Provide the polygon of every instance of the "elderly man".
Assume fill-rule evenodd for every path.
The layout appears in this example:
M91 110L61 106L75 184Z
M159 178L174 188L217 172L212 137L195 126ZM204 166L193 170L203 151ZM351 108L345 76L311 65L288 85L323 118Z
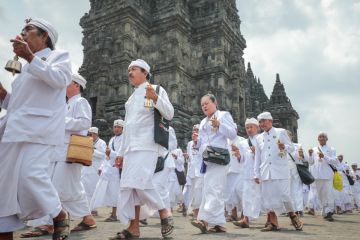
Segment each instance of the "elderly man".
M135 88L133 93L129 98L125 105L126 110L123 137L123 142L118 153L117 164L123 166L120 184L120 189L117 213L117 216L124 225L130 223L128 228L117 234L113 239L126 239L140 236L139 224L140 214L140 206L145 206L149 209L156 210L160 210L161 226L161 232L164 237L170 234L173 230L172 224L168 217L168 212L159 194L154 188L153 177L157 161L159 155L165 156L166 152L161 145L157 144L154 139L154 110L157 109L165 119L169 120L173 119L174 109L168 98L166 91L161 86L156 94L156 87L149 84L147 80L150 78L150 67L144 60L138 59L131 62L128 68L129 78L130 83ZM141 216L142 220L148 216Z
M327 145L328 137L325 132L320 132L318 135L319 146L313 148L309 150L309 162L311 166L310 170L315 179L314 185L316 186L316 194L321 203L323 210L322 214L323 214L325 220L330 221L334 221L333 217L334 205L333 180L333 174L332 165L335 166L339 163L336 157L336 153L335 149ZM312 191L312 189L309 190Z
M288 213L292 223L296 230L302 230L303 224L294 212L294 209L290 195L289 170L287 154L294 151L294 147L285 129L273 127L273 118L269 112L264 112L258 115L258 119L261 129L265 131L258 135L257 138L258 147L255 152L256 153L254 171L255 169L255 181L260 184L261 182L262 200L262 204L265 211L267 211L267 222L265 227L261 231L278 231L279 227L277 218L277 214L281 214L284 208Z
M71 231L88 230L95 227L95 220L91 215L84 188L81 182L81 176L82 164L70 164L66 163L66 157L71 134L74 134L86 136L91 123L92 115L91 108L87 100L81 96L81 92L85 89L87 81L81 76L77 74L72 74L72 81L67 87L66 94L68 99L67 104L65 122L65 132L64 145L57 147L55 157L51 161L49 168L49 173L53 183L60 197L61 203L65 210L69 212L72 218L82 218L82 222ZM52 232L52 227L49 216L36 220L27 222L29 223L27 224L36 228L30 232L24 234L20 237L37 237Z
M233 224L242 228L249 228L249 218L258 218L260 214L261 200L261 196L260 185L254 181L254 173L255 153L257 144L256 137L258 133L259 129L259 125L258 121L254 118L250 118L245 120L245 127L248 138L241 142L242 149L241 156L241 160L243 163L243 168L244 168L242 178L242 206L244 218L239 221L234 221Z
M0 190L1 194L0 199L0 239L12 239L12 232L23 227L22 221L40 218L49 214L53 220L54 227L53 240L66 239L69 233L69 216L62 208L60 200L55 188L48 174L49 160L55 156L55 147L62 145L65 134L65 108L66 86L71 82L71 65L68 53L54 50L58 35L53 26L45 20L37 19L27 21L21 33L16 39L12 39L14 51L17 56L24 59L27 63L12 84L12 94L8 93L0 84L0 107L7 110L7 114L0 122Z
M116 154L120 147L122 142L122 134L124 123L123 119L116 119L113 124L113 130L114 136L110 140L108 145L106 149L106 159L100 168L100 179L97 184L95 191L91 200L90 205L91 210L104 206L108 206L112 207L112 211L109 217L104 221L109 222L117 221L116 212L116 208L117 204L119 187L120 183L120 171L115 165Z

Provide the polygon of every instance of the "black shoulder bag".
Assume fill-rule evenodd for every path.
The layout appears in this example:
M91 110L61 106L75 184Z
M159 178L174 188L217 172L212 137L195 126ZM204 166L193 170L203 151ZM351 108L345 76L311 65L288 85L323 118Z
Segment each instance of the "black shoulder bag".
M157 143L166 148L167 149L168 149L169 139L169 125L170 121L162 117L162 116L159 110L155 108L154 109L154 137L155 143ZM156 92L159 96L160 87L159 84L156 88Z
M165 161L168 156L169 153L167 153L165 157L163 157L159 156L157 160L156 167L154 173L156 173L162 171L164 169Z
M302 164L296 164L296 163L293 157L290 153L288 153L289 155L296 165L298 173L302 182L307 185L309 185L315 181L314 177L312 175L306 166Z

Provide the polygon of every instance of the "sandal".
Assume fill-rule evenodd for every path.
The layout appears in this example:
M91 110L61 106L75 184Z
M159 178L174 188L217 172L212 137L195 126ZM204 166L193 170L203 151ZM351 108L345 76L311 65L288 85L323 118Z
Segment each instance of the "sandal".
M85 231L94 229L98 226L95 224L91 225L87 224L86 223L82 221L82 222L79 223L76 227L71 230L71 232L74 232Z
M280 231L280 228L274 224L272 223L267 224L263 229L262 227L261 232L277 231Z
M116 216L111 215L103 221L107 222L114 222L118 221Z
M161 219L161 233L163 237L165 237L169 235L173 232L174 227L173 225L173 221L172 217L167 217L163 219Z
M69 239L70 231L70 218L69 213L66 212L66 216L65 219L58 221L53 221L54 229L54 231L52 235L52 239L55 240L62 240Z
M137 239L141 236L137 235L134 235L130 232L128 230L124 229L124 230L121 231L123 232L118 232L115 237L109 238L109 240L113 240L130 239Z
M249 228L249 224L244 222L245 221L241 220L239 221L233 221L232 223L236 226L243 228Z
M215 225L215 226L209 229L208 231L212 233L224 233L226 232L226 228L218 225Z
M239 220L235 217L231 215L228 215L226 218L226 222L231 222Z
M302 223L297 215L292 216L294 217L290 217L292 225L294 226L297 231L302 231L303 225L303 223Z
M142 225L147 226L148 224L147 219L141 219L143 220L139 220L139 221Z
M31 238L36 237L45 236L49 235L53 233L53 231L51 231L48 229L37 227L36 226L33 230L25 233L21 234L20 238Z
M201 220L200 221L198 220L195 220L191 221L191 224L196 227L200 229L202 233L206 233L208 231L207 227L207 223L205 221Z

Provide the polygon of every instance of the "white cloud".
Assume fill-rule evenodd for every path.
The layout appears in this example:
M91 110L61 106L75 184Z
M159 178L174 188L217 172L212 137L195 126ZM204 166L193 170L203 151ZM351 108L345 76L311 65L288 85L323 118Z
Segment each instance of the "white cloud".
M360 116L357 105L360 100L360 83L359 78L360 58L360 26L359 3L355 1L320 1L304 0L289 1L281 0L272 5L267 1L253 1L237 0L241 23L241 31L247 41L244 58L252 63L252 68L255 74L260 77L266 92L271 93L275 80L275 75L278 71L293 105L300 115L299 124L299 138L303 145L308 147L316 145L317 133L322 130L328 132L330 137L329 143L346 156L346 160L350 162L359 162L355 137L360 134L356 123Z

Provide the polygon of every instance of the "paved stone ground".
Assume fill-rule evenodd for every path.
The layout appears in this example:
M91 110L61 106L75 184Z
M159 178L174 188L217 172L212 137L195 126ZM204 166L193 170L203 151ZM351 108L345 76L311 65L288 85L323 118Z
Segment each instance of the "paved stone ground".
M227 223L227 233L213 234L201 234L199 230L191 225L189 218L182 217L179 213L174 213L175 229L170 239L202 239L206 240L217 239L236 239L249 240L256 239L279 240L283 239L290 240L300 239L315 240L327 240L340 239L347 240L360 240L360 213L356 212L350 214L334 215L335 222L325 222L321 216L304 216L303 220L305 224L303 231L295 231L291 225L288 217L280 217L279 220L281 231L264 233L260 231L266 221L264 216L252 223L250 229L241 229L235 226L231 223ZM111 223L103 222L108 215L110 208L103 208L99 210L100 216L96 218L98 227L96 229L80 233L72 233L70 239L75 240L103 240L113 236L125 226L117 222ZM141 239L161 239L159 219L151 218L148 226L141 227ZM19 239L20 234L27 230L23 230L15 233L15 239ZM51 239L51 236L38 238L27 238L30 239ZM71 221L72 227L76 225L79 221Z

